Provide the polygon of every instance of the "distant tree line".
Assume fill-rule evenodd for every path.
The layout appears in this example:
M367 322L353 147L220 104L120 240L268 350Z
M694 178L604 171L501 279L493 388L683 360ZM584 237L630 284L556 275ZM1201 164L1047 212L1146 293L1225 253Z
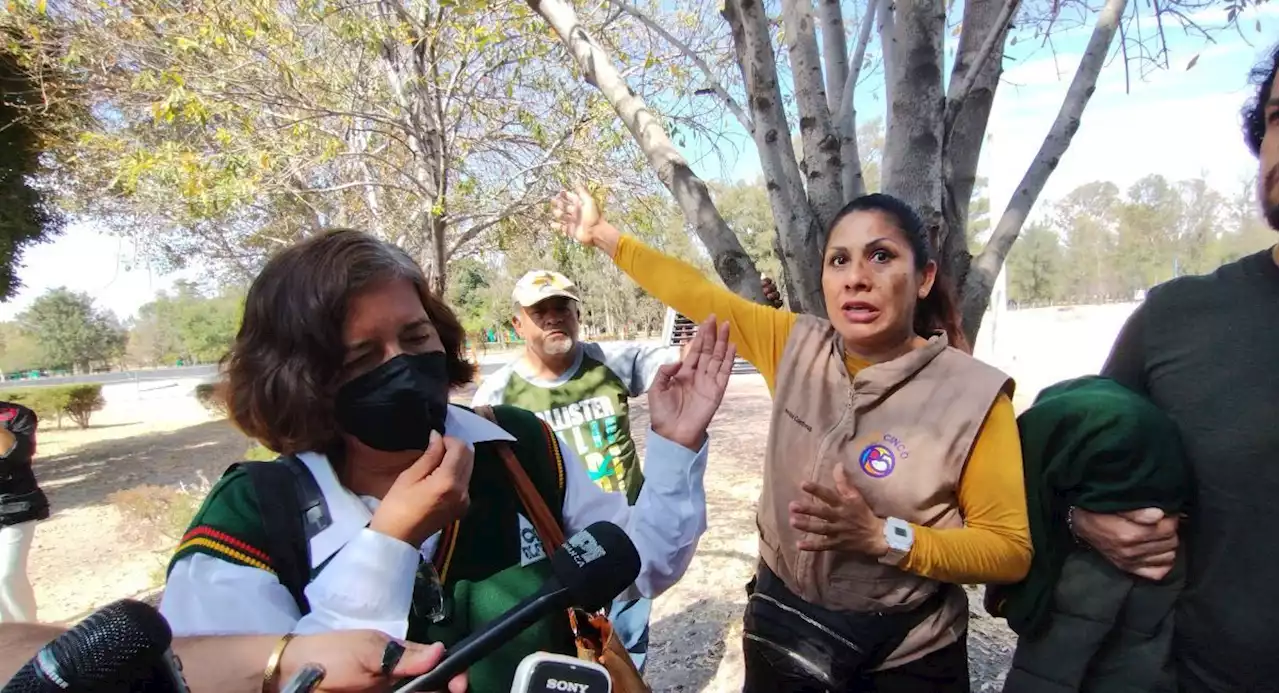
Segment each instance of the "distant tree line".
M1201 178L1173 182L1156 173L1140 179L1123 192L1112 182L1086 183L1046 207L1040 218L1028 226L1007 259L1008 298L1015 305L1040 305L1133 300L1138 293L1177 276L1206 273L1223 264L1276 244L1276 235L1261 220L1251 182L1231 194L1222 194Z
M157 293L156 298L140 308L136 317L124 322L110 311L100 308L89 294L60 287L46 291L12 321L0 323L0 370L10 379L35 372L44 374L71 373L216 362L229 347L240 322L243 301L236 290L209 295L190 282L177 282L171 291Z

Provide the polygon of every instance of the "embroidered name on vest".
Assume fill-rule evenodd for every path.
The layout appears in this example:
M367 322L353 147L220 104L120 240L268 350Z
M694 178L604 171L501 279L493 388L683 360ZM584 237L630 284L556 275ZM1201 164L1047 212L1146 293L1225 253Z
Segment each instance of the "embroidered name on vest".
M531 522L522 514L517 514L520 536L520 545L521 567L525 567L544 559L546 556L544 548Z
M784 413L791 419L807 431L812 433L812 426L803 420L796 414L789 409L784 409Z

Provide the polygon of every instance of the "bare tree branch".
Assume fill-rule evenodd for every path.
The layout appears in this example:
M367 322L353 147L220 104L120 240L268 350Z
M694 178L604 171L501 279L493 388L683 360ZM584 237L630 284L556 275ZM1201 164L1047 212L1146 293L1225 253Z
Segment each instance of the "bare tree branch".
M367 186L401 191L415 196L416 192L402 186L375 180L361 180L320 188L304 188L288 192L304 195L328 193Z
M493 226L521 212L543 204L549 204L554 195L546 194L533 199L522 198L493 214L486 220L472 225L449 246L446 252L446 258L451 259L466 245L476 239L479 235Z
M842 162L841 185L844 198L846 202L864 194L866 190L857 138L856 126L857 122L855 102L856 88L863 65L875 18L879 12L887 12L890 0L869 0L865 13L862 19L857 40L845 82L841 90L840 104L836 119L836 126L841 136L841 158Z
M981 254L976 258L965 281L963 313L966 329L976 333L986 308L992 286L1032 207L1079 127L1082 113L1094 91L1100 71L1107 57L1128 0L1108 0L1099 13L1094 29L1058 114L1038 152L1019 184Z
M1003 61L1003 51L995 52L996 45L1003 46L1007 34L1010 20L1020 3L1019 0L1001 0L1000 10L994 21L987 29L987 33L981 45L970 57L968 68L960 79L951 83L945 112L944 137L949 135L959 111L988 61L996 57ZM968 26L964 26L964 32L972 29Z
M899 64L898 49L896 42L896 0L883 0L876 14L879 21L879 33L884 79L885 116L886 136L889 126L894 122L893 108ZM881 169L881 189L886 187L886 176L892 165L892 149L886 146L882 152Z
M845 83L849 68L842 9L840 0L818 0L818 14L821 25L823 62L825 67L826 87L829 111L834 114L840 110L842 87Z
M520 197L492 216L489 220L475 224L464 232L446 251L446 260L451 259L460 249L480 235L485 230L524 209L550 201L551 195L546 195L534 200L528 200L531 188L526 188ZM534 164L514 173L510 178L514 181L522 180L528 174L556 163L554 159L556 152L572 138L586 123L588 119L584 117L567 129L546 151L541 160ZM455 217L451 221L455 223L464 217Z
M812 0L783 0L782 5L794 85L794 94L800 116L799 124L803 154L805 182L808 196L820 226L826 227L843 205L840 184L840 169L839 142L834 132L827 103L823 73L814 24Z
M896 10L893 53L899 64L886 73L886 80L892 80L892 119L888 122L881 188L912 205L932 230L941 226L942 190L942 122L944 101L941 69L945 30L944 0L903 0Z
M963 282L969 271L971 259L967 234L970 205L976 183L977 169L996 93L1003 70L1003 56L1010 18L1017 0L972 0L964 4L962 30L951 75L951 91L944 114L942 163L943 223L936 241L945 260L943 271L956 283Z
M795 301L804 311L822 315L825 310L818 267L821 251L821 229L809 201L791 140L780 88L768 21L761 3L750 0L726 0L722 13L730 25L745 82L755 128L752 133L761 162L771 209L783 253L780 259L796 268L809 268L809 272L797 270L792 278L797 288Z
M730 112L748 132L752 129L752 124L747 114L722 85L709 65L689 46L678 39L645 13L639 9L622 0L607 0L614 6L635 18L652 31L660 36L691 61L702 72L708 87L715 93Z
M728 288L741 295L763 303L765 299L756 267L715 207L705 183L694 174L683 157L671 143L661 124L644 103L621 78L608 56L579 21L571 5L563 0L527 0L531 9L546 20L569 50L588 82L601 91L633 136L660 180L672 193L684 214L715 261L717 272Z

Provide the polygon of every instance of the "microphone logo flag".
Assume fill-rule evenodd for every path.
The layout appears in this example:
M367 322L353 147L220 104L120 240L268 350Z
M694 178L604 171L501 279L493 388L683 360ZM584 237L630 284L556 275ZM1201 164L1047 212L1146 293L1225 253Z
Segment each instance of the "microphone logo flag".
M580 567L604 557L606 553L594 537L587 531L582 531L569 538L565 546L575 563Z

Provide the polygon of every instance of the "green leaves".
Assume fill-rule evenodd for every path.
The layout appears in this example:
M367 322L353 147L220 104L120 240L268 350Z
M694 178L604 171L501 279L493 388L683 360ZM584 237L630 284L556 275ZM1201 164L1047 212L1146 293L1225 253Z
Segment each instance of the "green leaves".
M55 288L38 297L29 308L18 316L17 321L22 330L34 338L42 353L43 361L39 366L86 368L96 363L112 359L123 353L124 332L114 315L97 309L89 294L69 291L65 288Z
M152 302L142 307L130 333L128 352L131 361L143 365L171 365L180 359L188 363L214 363L231 347L243 313L243 298L235 293L218 296L206 296L194 285L188 282L178 282L172 293L160 292Z
M250 277L266 255L320 227L337 224L363 228L400 243L435 272L450 259L489 248L494 220L526 216L541 209L562 178L625 177L637 189L653 183L635 175L637 154L614 123L611 109L562 65L559 45L525 4L462 0L434 5L430 14L406 2L346 3L318 0L277 3L266 0L225 0L211 5L134 0L125 6L93 0L65 0L55 18L67 44L67 66L94 104L93 117L65 124L69 134L54 155L64 166L63 205L135 239L154 261L176 264L198 258L213 269ZM444 233L445 257L433 253L436 233ZM19 25L44 28L25 16Z

